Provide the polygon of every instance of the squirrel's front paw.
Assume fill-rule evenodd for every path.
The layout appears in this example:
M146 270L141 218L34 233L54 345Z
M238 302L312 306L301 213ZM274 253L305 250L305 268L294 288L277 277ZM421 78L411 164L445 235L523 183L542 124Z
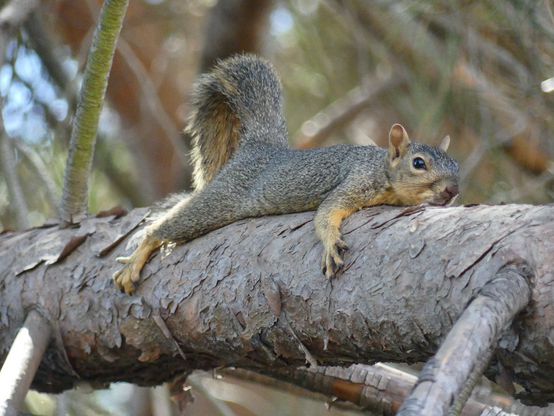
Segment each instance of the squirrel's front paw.
M161 241L150 236L146 236L130 257L119 257L115 260L125 265L113 275L113 279L118 289L128 294L132 294L138 285L138 281L140 276L140 272L150 255L156 248L160 246Z
M344 263L341 257L348 248L348 247L341 239L337 239L333 245L325 248L322 259L322 263L321 268L323 273L330 279L334 278L336 276L336 272L342 267Z
M120 270L114 273L113 278L115 284L118 289L128 294L132 294L136 288L140 275L140 271L142 267L138 265L136 261L133 260L133 256L128 257L119 257L115 260L124 265Z

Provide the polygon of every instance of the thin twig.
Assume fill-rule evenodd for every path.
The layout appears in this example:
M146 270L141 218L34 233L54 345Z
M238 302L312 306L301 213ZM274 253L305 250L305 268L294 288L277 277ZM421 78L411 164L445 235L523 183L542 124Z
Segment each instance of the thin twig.
M58 52L59 49L53 41L44 27L43 21L34 12L25 23L24 28L27 33L32 40L33 48L39 57L42 63L46 68L53 81L58 85L65 95L71 109L76 108L78 99L78 92L74 80L70 75L67 69L62 63L60 55Z
M190 152L180 135L179 130L171 118L167 113L161 102L157 91L146 69L135 53L131 46L121 37L117 48L135 75L139 83L142 87L142 96L159 125L166 134L174 148L176 155L179 159L182 166L190 164L186 155Z

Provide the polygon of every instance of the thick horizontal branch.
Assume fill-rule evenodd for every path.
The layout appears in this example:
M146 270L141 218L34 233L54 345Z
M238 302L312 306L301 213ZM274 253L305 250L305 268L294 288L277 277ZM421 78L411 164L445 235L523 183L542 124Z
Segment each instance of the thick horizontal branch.
M350 248L345 255L345 269L330 283L318 270L322 247L314 233L313 212L243 220L176 248L164 258L156 254L142 272L144 282L132 298L116 291L110 277L119 267L114 258L132 252L145 227L131 231L146 216L146 210L136 210L119 220L112 217L87 219L77 228L61 230L56 226L0 236L0 362L4 357L28 309L37 307L55 329L55 338L35 380L35 387L48 391L72 387L78 381L104 382L124 380L142 384L154 384L186 371L227 366L260 370L302 366L308 361L337 366L378 361L418 362L431 357L471 298L512 258L523 258L537 272L532 295L532 308L504 335L496 352L496 367L528 390L521 396L535 402L554 400L554 350L550 341L553 328L554 208L517 205L446 208L417 207L408 209L381 207L364 210L345 221L341 231Z

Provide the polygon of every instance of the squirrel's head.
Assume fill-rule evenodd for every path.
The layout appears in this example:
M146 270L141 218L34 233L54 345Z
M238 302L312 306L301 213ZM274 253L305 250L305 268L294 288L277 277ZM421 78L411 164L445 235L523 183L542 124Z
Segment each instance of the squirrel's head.
M428 203L432 205L449 205L459 193L459 177L457 161L445 154L451 140L447 135L438 147L426 145L418 142L411 142L405 129L399 124L393 125L389 134L389 150L386 163L389 178L396 197L404 205L418 205L424 203Z

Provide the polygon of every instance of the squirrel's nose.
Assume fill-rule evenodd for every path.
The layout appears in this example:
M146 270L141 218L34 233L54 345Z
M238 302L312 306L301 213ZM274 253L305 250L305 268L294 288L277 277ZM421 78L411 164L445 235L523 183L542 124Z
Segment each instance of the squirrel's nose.
M459 189L458 185L452 185L450 186L446 186L442 192L441 193L441 197L445 198L446 199L450 199L459 194Z
M458 185L454 185L452 186L447 186L444 191L451 196L454 196L458 194L459 192L459 190Z

